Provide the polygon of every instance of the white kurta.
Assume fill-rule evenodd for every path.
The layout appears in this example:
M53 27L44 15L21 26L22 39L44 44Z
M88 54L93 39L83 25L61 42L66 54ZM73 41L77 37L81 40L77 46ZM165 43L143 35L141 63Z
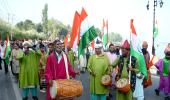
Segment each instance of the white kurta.
M13 49L11 53L11 57L10 58L12 62L12 66L11 66L14 73L19 73L19 62L20 61L16 60L17 53L18 54L21 49L15 50L17 49Z
M135 90L133 94L133 97L136 98L138 99L136 100L144 100L144 91L142 82L143 82L144 77L143 75L142 79L140 79L137 77L141 75L141 73L138 73L136 77L136 83Z

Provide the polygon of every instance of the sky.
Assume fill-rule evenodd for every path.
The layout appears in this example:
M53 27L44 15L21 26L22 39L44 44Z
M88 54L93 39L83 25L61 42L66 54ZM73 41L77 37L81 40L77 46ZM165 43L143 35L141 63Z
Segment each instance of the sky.
M10 14L9 18L9 22L15 24L20 21L24 21L25 19L29 19L33 21L35 23L37 23L41 21L42 14L42 10L46 2L48 5L48 18L54 18L59 20L65 24L65 25L69 25L68 24L72 26L73 19L75 11L81 12L83 6L88 14L89 21L97 27L101 29L102 25L103 19L108 19L109 27L109 32L115 32L120 33L123 37L123 39L129 39L130 35L130 19L134 19L134 24L140 41L144 41L144 40L149 42L149 50L151 50L152 38L153 16L153 1L155 0L149 0L150 8L149 10L145 9L148 2L148 0L0 0L0 17L6 20L8 20L8 13ZM164 4L162 8L158 7L156 9L156 19L158 23L159 30L159 34L156 40L156 51L157 53L161 52L161 56L163 53L163 49L168 42L170 42L169 36L170 30L169 31L170 21L170 11L169 13L170 7L170 0L163 0ZM13 22L12 19L12 15L13 17Z

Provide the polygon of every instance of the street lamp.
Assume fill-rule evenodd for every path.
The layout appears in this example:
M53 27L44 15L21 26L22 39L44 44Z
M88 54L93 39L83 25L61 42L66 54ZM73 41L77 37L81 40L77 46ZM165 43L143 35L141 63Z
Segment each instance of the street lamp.
M159 2L160 7L161 9L164 3L162 0L152 0L154 1L153 8L153 39L152 50L152 54L155 55L155 50L154 43L154 39L155 25L155 18L156 8ZM149 0L148 0L148 4L146 6L147 10L149 10Z

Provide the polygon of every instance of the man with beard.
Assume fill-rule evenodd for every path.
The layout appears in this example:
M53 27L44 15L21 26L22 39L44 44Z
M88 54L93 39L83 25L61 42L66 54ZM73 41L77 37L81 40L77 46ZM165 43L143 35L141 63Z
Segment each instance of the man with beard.
M142 52L144 56L147 70L148 74L148 79L145 78L143 84L144 88L148 88L147 87L152 85L151 75L150 70L150 66L151 68L150 63L150 55L148 51L147 52L148 44L145 40L142 45Z
M115 53L116 53L115 50L115 46L111 43L109 46L109 52L106 52L106 54L109 60L110 65L111 64L116 60L117 56ZM111 69L112 77L112 83L114 86L115 82L115 77L117 73L117 68L113 68L115 69ZM112 95L113 94L109 93L109 97L112 97Z
M126 93L124 93L120 91L117 88L116 93L116 100L134 100L132 99L133 97L132 93L134 92L136 84L136 74L140 72L139 71L137 60L136 58L132 56L131 59L131 66L130 63L130 45L128 41L126 39L121 48L122 55L115 60L112 65L115 69L116 66L118 66L118 72L116 76L116 81L117 81L122 78L126 78L130 79L130 83L131 87L129 91ZM129 71L131 71L131 75L130 76L132 77L129 77Z
M45 91L47 91L46 100L52 100L51 96L50 95L50 88L53 84L53 80L62 79L66 79L67 77L65 67L65 59L64 61L65 57L64 59L65 54L62 50L62 44L60 40L58 39L54 41L54 44L56 49L48 56L46 65L45 74L47 86L47 90ZM69 75L73 77L74 78L76 74L73 69L68 59L68 57L66 58L68 62L68 71ZM57 98L58 100L58 97Z
M165 50L164 54L165 52L165 56L164 58L159 60L155 65L158 70L159 70L160 76L160 80L158 89L155 89L156 95L159 95L160 90L161 91L165 94L165 99L163 100L170 100L170 97L168 96L170 92L170 46L168 45L165 49Z

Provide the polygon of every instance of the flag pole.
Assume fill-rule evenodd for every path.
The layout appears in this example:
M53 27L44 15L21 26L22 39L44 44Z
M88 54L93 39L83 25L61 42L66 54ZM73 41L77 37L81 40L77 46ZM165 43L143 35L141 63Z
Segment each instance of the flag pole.
M109 38L108 37L109 37L108 34L108 18L106 23L107 23L107 42L106 46L107 46Z
M131 29L131 25L133 21L133 19L131 19L130 26L130 46L132 42L131 41L131 33L132 33ZM129 83L130 85L131 75L131 70L129 70ZM131 67L131 52L130 54L130 58L129 67ZM131 45L130 47L130 53L131 51Z

